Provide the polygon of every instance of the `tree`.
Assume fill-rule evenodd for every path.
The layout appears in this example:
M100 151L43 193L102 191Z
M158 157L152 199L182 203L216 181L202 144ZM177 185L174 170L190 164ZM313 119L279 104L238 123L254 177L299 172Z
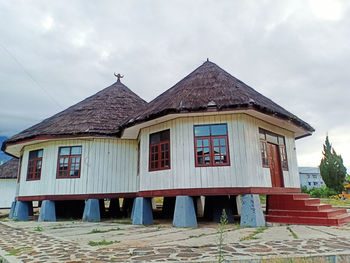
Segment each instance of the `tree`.
M346 169L343 164L343 160L341 155L337 155L329 140L327 135L325 142L323 146L323 157L319 166L320 170L321 176L327 186L332 189L337 193L341 193L344 189L344 184L346 173Z

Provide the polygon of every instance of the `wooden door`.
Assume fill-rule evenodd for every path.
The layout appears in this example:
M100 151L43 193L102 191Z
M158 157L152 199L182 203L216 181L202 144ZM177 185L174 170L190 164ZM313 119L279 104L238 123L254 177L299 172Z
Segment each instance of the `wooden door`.
M270 170L271 178L271 182L273 187L282 187L284 186L282 169L281 168L281 164L279 150L278 146L270 143L267 143L267 149L268 161Z

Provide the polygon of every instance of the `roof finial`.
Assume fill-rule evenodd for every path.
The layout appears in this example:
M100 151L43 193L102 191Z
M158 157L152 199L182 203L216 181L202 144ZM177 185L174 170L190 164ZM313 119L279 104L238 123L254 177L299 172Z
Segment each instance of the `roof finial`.
M117 81L121 81L119 80L125 76L123 75L122 75L118 73L119 74L114 73L114 76L117 77Z
M207 62L209 62L209 58L207 58Z

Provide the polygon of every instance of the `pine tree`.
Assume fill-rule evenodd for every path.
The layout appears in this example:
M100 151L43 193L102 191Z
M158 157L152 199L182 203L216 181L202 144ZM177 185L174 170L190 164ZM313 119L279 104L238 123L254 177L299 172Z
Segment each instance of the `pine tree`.
M343 164L343 160L341 155L337 155L329 140L327 135L325 142L323 146L323 157L319 166L322 179L329 188L333 189L337 193L341 193L345 189L343 184L345 180L346 173L346 169Z

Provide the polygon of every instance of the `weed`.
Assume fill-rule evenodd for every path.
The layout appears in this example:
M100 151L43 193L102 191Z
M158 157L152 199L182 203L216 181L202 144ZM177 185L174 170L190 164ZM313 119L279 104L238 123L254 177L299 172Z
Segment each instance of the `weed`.
M113 257L109 260L111 260L111 262L115 262L116 260L117 259ZM1 262L0 261L0 263L1 263Z
M10 250L8 254L7 255L11 256L15 256L25 250L28 249L33 248L29 246L27 246L25 247L16 249Z
M190 235L189 238L197 238L201 237L205 235L203 232L202 234L196 235Z
M88 245L93 246L100 246L109 245L114 243L118 243L121 241L107 241L103 239L102 241L96 241L98 242L93 241L89 241Z
M298 239L298 237L296 233L288 226L287 229L291 234L292 235L294 239Z
M226 226L228 222L227 214L226 213L225 209L223 209L222 214L220 219L220 223L218 227L218 231L217 232L219 236L218 237L218 263L222 263L225 261L224 257L224 253L223 249L225 238L224 234Z
M261 233L267 229L267 227L259 227L256 231L249 235L241 238L240 241L245 241L255 239L257 239L256 235Z
M34 228L34 231L41 232L42 232L43 228L42 230L42 227L38 226Z
M3 263L3 259L0 255L0 263Z
M113 231L117 231L122 230L122 229L118 227L119 228L113 228L105 230L94 229L91 231L86 234L104 233L105 233Z

